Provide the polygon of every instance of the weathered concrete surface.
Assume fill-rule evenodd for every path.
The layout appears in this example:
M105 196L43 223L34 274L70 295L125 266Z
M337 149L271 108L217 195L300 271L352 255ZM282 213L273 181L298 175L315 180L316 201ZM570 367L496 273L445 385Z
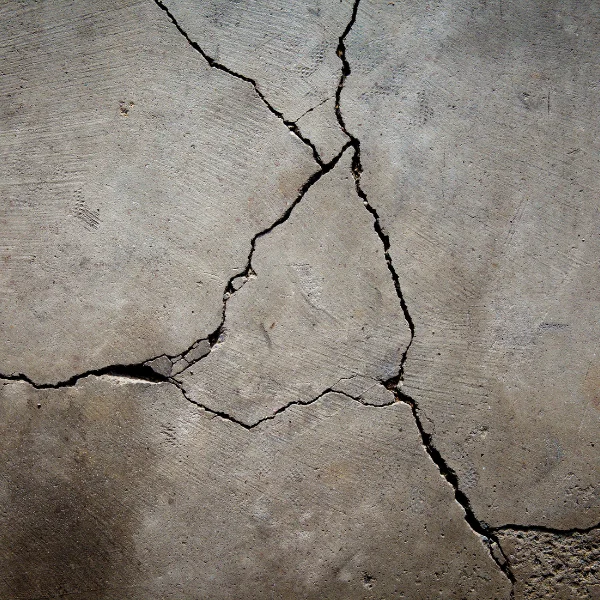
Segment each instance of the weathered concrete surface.
M548 532L528 531L506 531L499 534L502 546L510 561L517 580L515 588L515 600L595 600L600 597L600 529L595 529L588 532L577 532L561 534Z
M598 319L598 93L600 8L593 2L440 0L436 2L355 0L250 1L134 0L0 2L2 63L0 93L0 599L77 598L93 600L212 598L399 599L598 598L596 531L580 532L600 523Z
M88 599L273 598L317 599L441 598L508 599L510 586L477 535L470 530L452 492L424 450L408 406L399 403L383 408L369 407L339 394L328 394L310 406L290 408L285 417L265 422L250 431L190 405L174 385L139 383L105 376L84 378L76 386L57 390L36 390L24 383L11 383L0 388L1 433L0 594L3 599L74 596Z
M258 240L252 261L255 274L228 302L223 335L208 357L177 377L191 399L216 411L222 411L247 424L253 424L293 402L307 402L344 378L359 374L378 381L386 381L396 375L410 336L385 260L382 245L373 226L373 219L356 193L350 164L351 153L347 150L336 166L312 186L286 222Z
M198 43L206 53L229 69L252 79L267 101L288 121L295 122L310 110L319 107L319 111L310 119L303 119L301 130L309 137L330 146L334 139L327 134L331 130L337 138L341 134L332 103L321 104L335 96L340 76L340 63L336 53L338 41L351 17L353 6L352 0L305 0L293 3L288 0L234 1L211 0L200 2L193 0L166 0L161 2L192 41ZM344 142L332 153L336 155ZM325 148L323 159L328 154Z
M363 174L360 182L391 241L390 253L400 274L403 293L417 331L408 355L403 391L417 401L424 426L433 436L433 444L459 476L460 485L481 520L491 524L545 524L556 528L586 527L600 520L598 466L600 458L599 347L600 254L598 184L600 121L596 118L600 61L600 5L596 2L499 1L383 2L362 0L356 22L346 40L346 57L352 69L341 96L341 109L349 131L360 140Z
M1 3L2 51L0 167L1 291L0 373L23 373L40 384L65 380L78 373L118 363L136 363L161 354L178 354L216 329L221 320L223 291L228 280L246 267L251 237L274 222L298 196L300 187L317 168L309 149L264 105L251 84L209 67L153 2L53 0L39 3L9 2Z

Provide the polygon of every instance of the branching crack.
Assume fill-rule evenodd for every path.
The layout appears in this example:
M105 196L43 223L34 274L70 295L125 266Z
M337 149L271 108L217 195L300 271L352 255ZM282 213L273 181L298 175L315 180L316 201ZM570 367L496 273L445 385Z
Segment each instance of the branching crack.
M460 490L457 474L448 464L433 444L430 435L425 432L419 414L419 410L415 401L400 391L404 376L404 372L407 356L415 335L415 326L402 293L399 277L395 269L390 252L390 239L381 224L379 214L369 201L367 196L361 185L361 178L363 171L360 140L348 131L341 109L341 95L347 78L352 71L347 58L345 40L356 21L360 0L355 0L351 18L338 42L337 54L342 62L342 71L336 95L335 111L340 127L349 138L354 151L352 162L352 168L357 194L363 201L365 207L373 217L375 230L383 245L386 262L391 275L399 302L411 334L409 342L403 354L397 375L383 384L394 393L398 401L404 402L410 406L416 425L420 434L423 446L443 477L452 486L456 500L463 509L466 522L473 531L478 534L486 545L492 558L510 582L512 587L510 597L514 599L514 591L516 580L507 558L501 548L494 531L476 517L466 494Z
M293 133L306 145L311 149L314 159L320 167L325 166L315 146L309 138L303 135L295 121L286 120L282 112L278 110L267 100L256 81L249 77L231 70L230 68L215 60L206 53L198 43L194 41L178 22L173 14L163 1L159 0L154 0L155 4L165 13L178 31L185 39L191 47L203 57L210 67L220 70L238 79L251 84L260 99L272 114L282 121L289 130Z

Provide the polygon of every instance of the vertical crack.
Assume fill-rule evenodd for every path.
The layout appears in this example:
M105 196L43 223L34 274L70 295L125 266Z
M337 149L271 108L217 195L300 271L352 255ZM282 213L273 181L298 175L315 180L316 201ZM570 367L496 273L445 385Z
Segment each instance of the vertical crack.
M433 444L431 435L425 432L419 414L419 408L415 400L401 392L406 360L415 335L415 326L401 289L399 277L390 254L390 239L381 224L379 214L369 201L367 195L360 184L363 171L360 140L348 130L341 109L341 95L347 78L351 72L350 64L347 58L345 41L356 21L360 0L355 0L351 17L338 42L337 54L342 63L341 75L336 94L335 112L339 124L342 130L348 137L354 152L352 160L352 168L357 194L363 201L365 207L373 217L375 230L383 245L386 262L406 321L410 330L410 340L402 356L397 375L383 384L394 393L398 401L409 404L425 450L438 469L441 475L453 488L456 502L463 508L465 521L472 531L478 534L487 547L491 557L511 583L510 599L513 599L516 580L507 557L504 553L494 532L487 524L479 521L475 515L467 496L460 488L457 474L447 463L441 454Z

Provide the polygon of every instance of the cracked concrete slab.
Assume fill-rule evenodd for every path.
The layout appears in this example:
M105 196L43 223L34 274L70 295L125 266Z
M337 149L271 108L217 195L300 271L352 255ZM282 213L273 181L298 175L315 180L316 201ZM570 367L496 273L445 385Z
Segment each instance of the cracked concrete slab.
M209 66L152 2L81 1L56 0L42 3L14 2L2 3L3 77L0 86L3 131L0 141L1 203L1 301L0 373L22 373L38 383L56 383L82 372L114 364L136 363L161 354L176 355L213 331L221 320L223 291L229 279L245 267L252 237L270 225L293 203L306 179L317 170L310 151L264 104L250 84Z
M359 374L382 382L395 376L410 336L385 260L382 244L376 233L371 216L356 193L351 166L351 152L347 150L335 167L312 186L285 222L257 242L252 262L255 275L228 300L222 337L205 359L176 377L192 400L215 411L223 412L249 425L254 424L293 402L304 402L317 396L343 378Z
M289 121L296 121L309 111L335 95L339 79L339 60L336 54L338 40L351 16L354 3L350 0L308 0L301 2L290 2L286 0L265 0L249 2L211 0L203 2L192 0L165 0L159 3L166 8L190 38L204 48L213 59L233 71L253 80L267 101ZM338 128L334 107L329 104L319 112L322 123L331 131ZM321 131L319 122L314 128L312 121L306 120L303 127L310 139Z
M597 82L600 78L598 5L593 2L515 2L456 0L430 3L361 1L355 24L346 39L346 58L352 67L341 96L341 110L349 132L360 141L362 169L361 184L390 240L390 254L399 269L403 295L415 325L415 336L405 364L403 392L414 400L433 444L454 471L478 518L491 525L542 524L558 528L585 527L600 520L600 499L598 481L600 418L598 399L598 259L599 253L597 183L598 155Z
M121 1L0 1L3 35L0 153L0 324L0 597L15 600L72 597L93 600L212 598L388 599L597 598L598 458L598 239L596 97L600 12L594 3L450 0L428 3L367 0Z
M197 409L171 384L135 383L105 376L85 378L69 389L36 390L26 383L10 383L0 389L3 512L0 516L0 588L3 599L72 596L107 599L192 598L386 598L508 599L510 586L479 537L467 526L462 510L421 445L409 408L401 403L382 408L365 406L347 397L331 392L311 406L298 406L250 431Z

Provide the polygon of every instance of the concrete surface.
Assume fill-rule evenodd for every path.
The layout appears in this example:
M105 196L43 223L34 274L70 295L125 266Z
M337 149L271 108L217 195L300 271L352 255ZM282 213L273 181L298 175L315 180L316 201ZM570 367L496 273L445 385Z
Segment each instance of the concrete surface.
M209 0L0 0L0 124L0 599L326 599L330 600L600 598L598 543L600 438L598 124L600 4L588 1L415 0Z
M361 141L362 186L391 241L390 253L400 273L403 294L417 331L406 361L403 391L416 401L434 444L455 471L478 516L490 525L535 524L562 528L587 527L600 521L599 466L600 462L599 357L600 246L598 181L600 126L597 91L600 78L600 4L592 1L565 2L525 1L380 2L361 0L355 25L348 36L346 57L353 69L343 89L341 108L349 131Z

